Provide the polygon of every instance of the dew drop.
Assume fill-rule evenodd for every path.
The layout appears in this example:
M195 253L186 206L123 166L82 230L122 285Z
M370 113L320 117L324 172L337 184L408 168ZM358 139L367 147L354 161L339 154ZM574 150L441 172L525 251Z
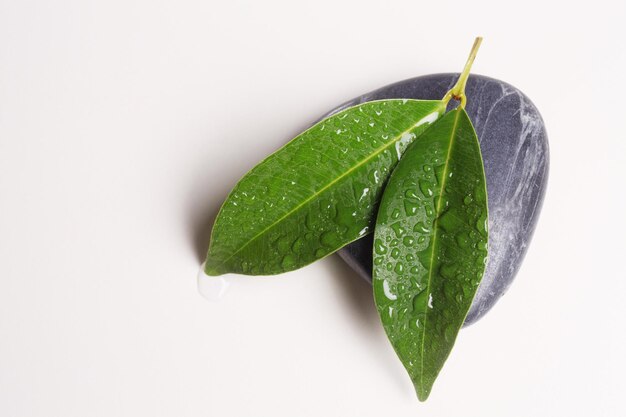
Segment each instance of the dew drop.
M444 173L445 169L445 165L437 165L435 169L435 175L437 183L440 184L443 182Z
M224 276L207 276L204 271L205 264L203 262L197 275L197 283L198 291L202 297L211 302L219 301L224 295L229 288L230 284L225 278Z
M387 253L387 248L380 239L376 239L375 244L375 252L380 255Z
M430 233L430 230L427 228L423 222L419 222L414 226L413 231L426 234L426 233Z
M419 197L415 190L411 189L407 189L409 190L406 190L405 195L407 198L418 199Z
M423 180L421 180L418 182L420 190L424 196L428 197L432 197L433 195L432 186L430 183Z
M441 227L444 231L449 233L454 231L458 229L463 223L461 219L464 218L458 214L453 208L451 208L443 213L439 218L438 222Z
M459 247L463 248L467 248L470 244L469 236L464 232L460 232L462 233L458 233L455 237L455 239Z
M402 226L400 222L397 222L393 224L392 223L391 227L394 232L396 237L399 238L400 238L406 234L406 231Z
M414 311L424 311L427 305L428 299L427 291L426 290L422 290L413 298L412 303Z
M333 247L337 244L339 240L339 236L336 232L332 231L328 231L323 233L320 237L320 242L324 245L329 247Z
M301 237L300 237L296 239L292 245L292 251L299 253L303 248L305 244L304 239Z
M310 230L314 230L315 226L315 222L314 215L310 212L306 214L305 219L305 226Z
M292 242L290 237L286 236L281 236L276 242L276 246L279 253L284 253L288 252L291 248Z
M418 210L418 205L407 200L405 200L404 203L405 213L407 216L411 216L416 214Z
M282 260L281 265L284 270L292 270L296 265L296 259L293 255L289 254L285 256L284 256Z

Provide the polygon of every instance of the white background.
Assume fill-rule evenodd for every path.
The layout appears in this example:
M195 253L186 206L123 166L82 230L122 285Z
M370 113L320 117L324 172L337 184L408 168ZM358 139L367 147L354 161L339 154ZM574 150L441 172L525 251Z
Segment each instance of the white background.
M626 364L625 182L626 178L624 1L466 1L463 6L445 2L294 1L98 0L0 0L0 416L143 416L623 416ZM234 183L253 165L330 108L362 93L408 77L461 70L475 35L486 37L473 71L504 80L523 90L537 105L546 121L551 145L551 172L544 208L528 255L511 290L482 321L463 331L428 400L418 404L410 382L384 335L372 302L371 289L335 256L284 276L266 278L232 277L233 285L221 302L210 304L197 293L196 273L207 244L212 217Z

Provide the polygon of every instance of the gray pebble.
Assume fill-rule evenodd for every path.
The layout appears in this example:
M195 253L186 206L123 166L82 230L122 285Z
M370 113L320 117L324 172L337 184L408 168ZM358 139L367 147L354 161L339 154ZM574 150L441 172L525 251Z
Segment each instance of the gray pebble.
M494 306L513 281L526 252L534 231L542 204L548 176L549 154L547 135L542 118L534 104L519 90L504 82L483 76L471 75L466 86L467 105L466 109L475 127L479 139L485 167L488 195L489 217L489 255L485 273L465 322L466 326L475 322ZM347 107L373 100L398 98L421 99L441 99L457 80L458 74L436 74L409 79L379 89L349 101L330 112L325 117ZM350 266L371 283L372 259L372 236L369 235L343 248L339 254Z

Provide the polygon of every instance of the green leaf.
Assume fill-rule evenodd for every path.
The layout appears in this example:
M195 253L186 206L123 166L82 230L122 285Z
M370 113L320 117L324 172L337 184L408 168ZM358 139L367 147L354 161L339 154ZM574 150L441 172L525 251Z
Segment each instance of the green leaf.
M269 275L294 270L326 256L369 232L373 224L376 209L387 177L410 142L427 128L446 109L442 101L400 100L382 100L351 107L320 122L298 136L247 173L234 188L221 208L213 227L211 240L204 271L211 276L230 272L254 275Z
M419 399L423 402L429 395L433 384L451 350L469 309L483 274L487 255L487 202L484 169L477 137L465 110L456 108L445 115L411 144L393 172L381 200L374 236L374 261L373 278L375 302L385 330L395 350L411 377Z

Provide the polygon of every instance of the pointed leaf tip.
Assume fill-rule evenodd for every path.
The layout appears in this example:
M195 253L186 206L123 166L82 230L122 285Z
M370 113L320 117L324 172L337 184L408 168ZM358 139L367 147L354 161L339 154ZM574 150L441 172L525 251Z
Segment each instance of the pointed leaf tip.
M231 272L249 275L272 275L294 270L307 265L330 254L372 230L377 206L389 174L408 145L434 122L445 109L441 100L390 99L368 102L346 109L327 118L308 129L255 167L238 182L224 203L215 221L206 266L206 274L217 275Z
M454 344L483 275L487 253L487 199L483 164L477 137L464 109L455 109L445 115L410 145L390 177L381 200L374 237L373 281L375 302L384 328L397 354L410 375L420 401L425 401Z

